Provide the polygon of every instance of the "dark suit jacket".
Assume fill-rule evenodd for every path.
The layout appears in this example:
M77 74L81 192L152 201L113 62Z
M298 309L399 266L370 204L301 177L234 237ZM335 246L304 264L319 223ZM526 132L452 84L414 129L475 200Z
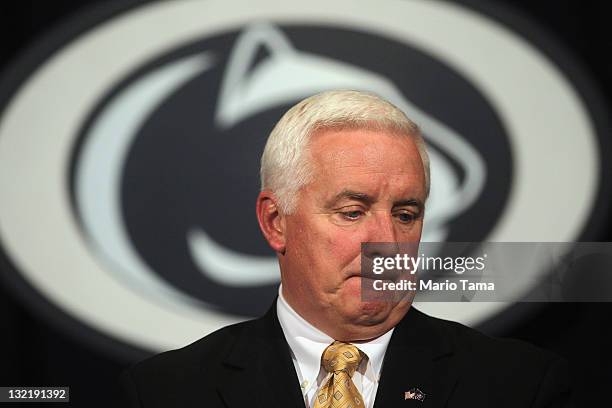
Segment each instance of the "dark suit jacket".
M430 317L412 307L393 332L383 363L381 377L374 408L409 407L556 407L569 405L569 389L564 361L552 354L518 341L493 339L460 324ZM122 381L132 407L212 408L217 407L305 407L288 345L285 339L273 306L263 318L226 327L184 348L164 353L137 364L123 374ZM405 399L405 392L417 388L426 395L423 401Z

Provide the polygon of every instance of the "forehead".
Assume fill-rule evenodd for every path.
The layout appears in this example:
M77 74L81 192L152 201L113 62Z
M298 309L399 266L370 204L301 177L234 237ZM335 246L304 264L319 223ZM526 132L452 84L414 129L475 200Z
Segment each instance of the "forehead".
M317 132L312 136L309 147L310 157L312 163L320 167L329 168L340 167L349 165L369 167L373 166L394 167L399 171L411 171L418 168L422 168L422 164L418 150L412 138L403 135L399 135L386 131L363 129L326 129Z
M365 184L370 187L374 184L387 183L391 181L398 187L415 187L422 188L424 183L423 165L417 148L411 137L399 135L386 131L362 129L324 129L313 135L309 148L311 163L314 168L315 178L314 183L325 182L329 188L346 188L348 184Z

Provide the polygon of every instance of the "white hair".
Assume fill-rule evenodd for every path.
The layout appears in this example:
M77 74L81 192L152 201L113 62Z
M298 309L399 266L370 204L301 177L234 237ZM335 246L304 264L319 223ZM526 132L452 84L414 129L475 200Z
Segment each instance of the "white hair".
M312 167L305 154L310 138L315 132L325 129L363 129L387 131L413 140L418 150L424 168L426 197L429 193L430 180L429 159L424 141L417 125L413 122L399 109L389 102L372 93L349 90L336 90L323 92L304 99L291 108L283 115L269 135L261 160L260 174L261 178L261 189L271 191L276 197L281 211L286 214L293 214L297 206L298 191L313 180Z

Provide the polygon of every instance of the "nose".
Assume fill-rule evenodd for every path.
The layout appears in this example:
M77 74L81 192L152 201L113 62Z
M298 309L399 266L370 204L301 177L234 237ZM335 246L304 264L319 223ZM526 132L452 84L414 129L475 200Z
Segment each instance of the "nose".
M362 252L365 257L372 259L379 257L392 257L399 253L399 251L393 217L392 214L374 213L369 220L366 241L362 245Z

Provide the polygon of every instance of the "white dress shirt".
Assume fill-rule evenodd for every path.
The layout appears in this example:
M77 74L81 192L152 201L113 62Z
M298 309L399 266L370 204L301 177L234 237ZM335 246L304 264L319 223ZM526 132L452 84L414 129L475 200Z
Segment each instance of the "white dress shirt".
M326 347L335 340L319 330L304 319L287 303L282 294L282 287L280 287L276 308L279 321L291 351L293 361L300 384L306 407L313 407L316 392L326 381L329 375L321 365L321 356ZM365 342L352 343L367 355L363 359L352 378L355 385L361 394L366 408L373 408L383 360L393 329L375 339Z

